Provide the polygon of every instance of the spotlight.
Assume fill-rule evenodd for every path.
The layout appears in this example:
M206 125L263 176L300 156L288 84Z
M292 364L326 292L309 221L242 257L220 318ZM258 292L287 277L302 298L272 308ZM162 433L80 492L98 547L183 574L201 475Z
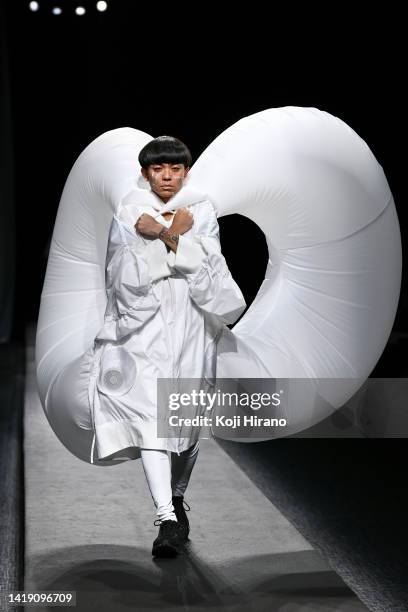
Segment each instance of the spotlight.
M62 9L59 7L55 7L52 9L52 13L55 15L58 15L62 13Z
M38 11L39 9L39 3L34 1L33 1L29 3L29 7L31 11Z
M76 8L75 11L77 15L84 15L86 11L84 7L80 6Z
M103 1L98 1L96 5L97 10L103 12L101 11L105 11L107 8L107 2Z

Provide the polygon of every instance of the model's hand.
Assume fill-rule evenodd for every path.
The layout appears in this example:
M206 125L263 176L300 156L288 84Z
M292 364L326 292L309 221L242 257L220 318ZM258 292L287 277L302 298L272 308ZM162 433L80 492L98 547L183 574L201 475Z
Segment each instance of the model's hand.
M183 234L190 229L193 225L194 221L193 214L186 208L181 208L176 211L176 213L173 218L171 226L171 232L175 234Z
M147 237L152 237L157 238L159 233L164 226L157 221L150 215L144 212L138 219L134 227L137 232Z

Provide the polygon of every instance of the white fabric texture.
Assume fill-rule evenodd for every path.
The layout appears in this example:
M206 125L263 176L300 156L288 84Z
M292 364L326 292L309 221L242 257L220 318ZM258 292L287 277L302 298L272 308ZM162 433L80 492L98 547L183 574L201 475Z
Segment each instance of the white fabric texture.
M189 172L186 184L156 215L191 204L197 231L181 239L178 260L153 241L143 253L126 227L135 217L132 207L152 204L134 197L141 194L148 198L147 185L142 182L137 154L152 137L134 128L120 128L102 134L80 154L66 181L57 213L41 300L36 342L36 371L40 397L51 428L68 449L83 460L110 466L115 461L98 459L98 451L105 452L96 442L91 408L102 395L94 383L99 376L99 362L95 362L94 343L98 334L101 343L129 344L129 337L137 338L140 330L161 315L157 302L168 305L181 296L174 291L176 281L188 288L190 298L221 332L216 344L216 379L266 378L285 392L288 428L271 428L268 439L297 433L323 420L352 397L369 376L383 352L393 326L400 293L402 262L399 224L393 197L382 168L364 140L342 120L319 109L288 106L268 109L243 118L221 133L203 152ZM214 209L216 217L237 213L256 223L265 235L269 253L265 277L255 300L232 330L224 324L238 313L237 299L224 287L223 266L214 237L203 229L201 211ZM112 243L110 265L110 295L105 288L105 266L110 226ZM167 358L163 337L153 344L153 363ZM139 457L136 445L143 441L135 438L131 447L123 449L123 459ZM145 366L135 350L144 351L141 343L131 348L137 373ZM124 395L117 396L111 406L120 420ZM118 441L129 444L129 431L116 431ZM100 434L106 406L96 412ZM295 377L311 383L307 389L292 384ZM186 187L200 194L193 204ZM214 285L221 288L216 299L209 292ZM173 325L169 308L165 308L167 325ZM206 347L202 342L194 348L201 356ZM137 263L137 283L129 282ZM250 435L239 442L258 440ZM115 294L120 285L125 293ZM247 261L251 264L250 244Z
M161 523L165 520L172 520L177 521L172 500L171 477L171 469L169 457L167 451L154 449L147 449L141 448L141 453L142 465L152 498L157 511L157 517Z
M198 441L180 454L171 453L171 459L166 451L154 449L141 449L141 459L148 486L155 506L157 510L157 518L162 522L165 520L177 520L174 511L174 507L172 501L172 496L183 496L186 490L198 455L199 447L199 441Z
M98 373L91 400L93 421L96 438L95 443L98 459L104 459L132 446L163 449L179 453L191 446L200 433L197 427L184 428L184 433L177 438L157 438L157 378L210 380L216 377L216 344L223 324L233 323L246 307L242 293L230 273L220 248L218 224L214 208L207 199L198 199L191 208L194 220L192 228L181 236L177 251L168 253L164 243L155 238L154 242L161 245L161 268L165 261L169 271L166 276L151 274L149 267L149 246L152 241L135 232L133 225L143 211L154 215L162 200L151 191L142 195L135 190L132 201L127 195L126 215L123 202L112 221L108 242L106 265L107 305L103 324L94 341L93 366ZM137 371L125 381L130 369L128 364L133 358ZM150 205L130 205L130 202L140 201L143 197L151 201ZM117 380L109 389L105 382L113 372ZM109 369L111 360L123 366ZM106 359L106 355L117 354L117 358ZM170 225L164 218L159 217L163 225ZM132 218L131 226L124 220ZM104 370L105 361L109 366Z

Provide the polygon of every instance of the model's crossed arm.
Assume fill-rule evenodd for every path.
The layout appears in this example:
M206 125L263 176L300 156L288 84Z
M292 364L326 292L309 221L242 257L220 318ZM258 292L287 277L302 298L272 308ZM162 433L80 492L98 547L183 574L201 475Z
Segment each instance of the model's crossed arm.
M185 208L181 208L176 211L170 228L167 228L159 222L154 219L151 215L144 213L139 217L134 227L136 231L145 236L160 239L173 251L177 252L178 243L180 234L183 234L191 228L193 224L193 214Z

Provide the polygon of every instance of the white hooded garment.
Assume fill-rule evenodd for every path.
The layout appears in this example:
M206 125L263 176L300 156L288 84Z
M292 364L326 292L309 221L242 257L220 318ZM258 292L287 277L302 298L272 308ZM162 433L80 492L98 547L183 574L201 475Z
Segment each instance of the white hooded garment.
M89 389L89 398L95 435L92 456L93 463L95 448L99 459L140 458L140 448L164 449L179 453L191 446L199 437L200 429L196 427L183 428L177 437L158 437L157 422L157 378L176 379L180 378L199 379L208 384L216 377L217 341L225 325L234 323L246 308L243 294L232 277L221 251L217 218L214 206L208 198L184 186L177 195L177 207L186 206L193 213L194 225L180 236L176 252L169 251L161 240L143 236L135 231L134 226L141 213L148 213L168 228L171 224L160 213L171 209L171 202L164 203L152 190L134 189L122 199L111 223L106 258L106 283L107 303L103 325L96 337L92 349L92 371Z

